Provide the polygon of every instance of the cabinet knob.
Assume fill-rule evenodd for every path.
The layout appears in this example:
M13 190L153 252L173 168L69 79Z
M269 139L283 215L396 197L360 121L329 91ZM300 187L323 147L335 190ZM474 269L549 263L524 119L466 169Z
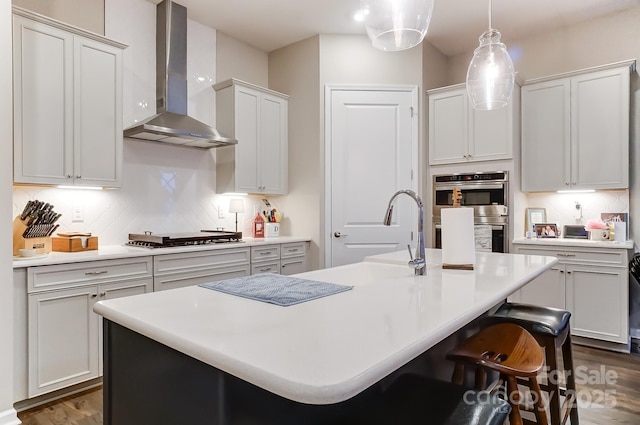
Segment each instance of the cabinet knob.
M97 294L91 294L91 298L96 298L97 296Z
M102 292L101 294L100 292L100 297L105 297L106 296L106 292Z
M76 175L75 178L77 179L81 179L82 178L81 175Z
M565 185L568 186L569 186L569 182L565 182Z
M66 178L71 179L72 177L72 175L68 174L66 177Z

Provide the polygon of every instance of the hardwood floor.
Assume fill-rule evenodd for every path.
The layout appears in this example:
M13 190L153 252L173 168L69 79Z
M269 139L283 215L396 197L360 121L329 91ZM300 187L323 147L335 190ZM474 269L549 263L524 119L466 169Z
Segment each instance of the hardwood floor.
M580 424L585 425L640 424L640 355L621 354L582 346L574 345L573 355L577 382ZM102 425L102 390L98 388L29 410L19 413L18 418L26 425Z

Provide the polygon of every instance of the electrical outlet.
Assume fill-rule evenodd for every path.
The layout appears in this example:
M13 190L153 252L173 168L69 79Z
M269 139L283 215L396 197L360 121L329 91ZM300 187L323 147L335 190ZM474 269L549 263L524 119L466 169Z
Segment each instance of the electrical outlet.
M224 219L225 217L224 211L222 207L220 206L218 206L218 219Z
M84 206L81 204L74 204L72 212L72 222L84 222Z
M580 203L579 202L575 202L575 206L574 219L579 220L582 218L582 207Z

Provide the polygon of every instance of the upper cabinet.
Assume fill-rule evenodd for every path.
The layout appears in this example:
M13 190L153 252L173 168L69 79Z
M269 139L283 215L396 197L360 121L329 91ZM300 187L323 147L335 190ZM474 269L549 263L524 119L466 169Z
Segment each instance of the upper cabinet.
M600 189L624 189L629 187L629 133L630 69L635 67L635 60L619 63L555 77L526 82L522 89L522 192L569 190Z
M126 46L19 8L13 8L14 163L14 182L30 184L120 187L122 170L122 51Z
M517 137L518 128L513 119L518 118L519 96L519 90L516 84L513 98L507 107L491 111L474 110L468 99L465 84L461 84L427 91L429 102L429 163L433 165L504 159L511 159L513 154L513 144Z
M218 148L216 152L217 193L234 192L260 194L283 194L287 193L288 165L288 96L235 79L231 79L214 85L216 92L216 127L223 132L237 139L238 145Z

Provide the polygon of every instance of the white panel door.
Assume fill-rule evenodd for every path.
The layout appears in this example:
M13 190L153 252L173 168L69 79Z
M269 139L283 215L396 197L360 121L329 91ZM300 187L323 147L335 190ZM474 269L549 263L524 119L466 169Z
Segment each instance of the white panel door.
M366 256L405 249L411 241L412 230L416 229L417 206L411 198L404 196L397 198L392 226L387 227L382 224L388 203L393 194L400 189L418 189L412 177L417 148L417 87L397 89L329 89L327 103L330 110L327 114L327 140L329 152L327 170L330 187L330 211L326 229L330 232L330 252L327 256L327 266L336 266L360 261Z
M283 143L283 140L287 140L288 106L288 102L280 97L264 94L261 101L261 118L260 123L261 129L260 152L259 169L260 183L264 192L269 193L286 193L287 189L287 184L286 180L288 163L287 143Z
M253 90L243 87L237 87L235 103L235 137L238 140L235 165L237 182L236 186L238 191L250 193L254 193L258 191L259 182L258 165L259 134L260 130L259 125L259 112L260 94Z

